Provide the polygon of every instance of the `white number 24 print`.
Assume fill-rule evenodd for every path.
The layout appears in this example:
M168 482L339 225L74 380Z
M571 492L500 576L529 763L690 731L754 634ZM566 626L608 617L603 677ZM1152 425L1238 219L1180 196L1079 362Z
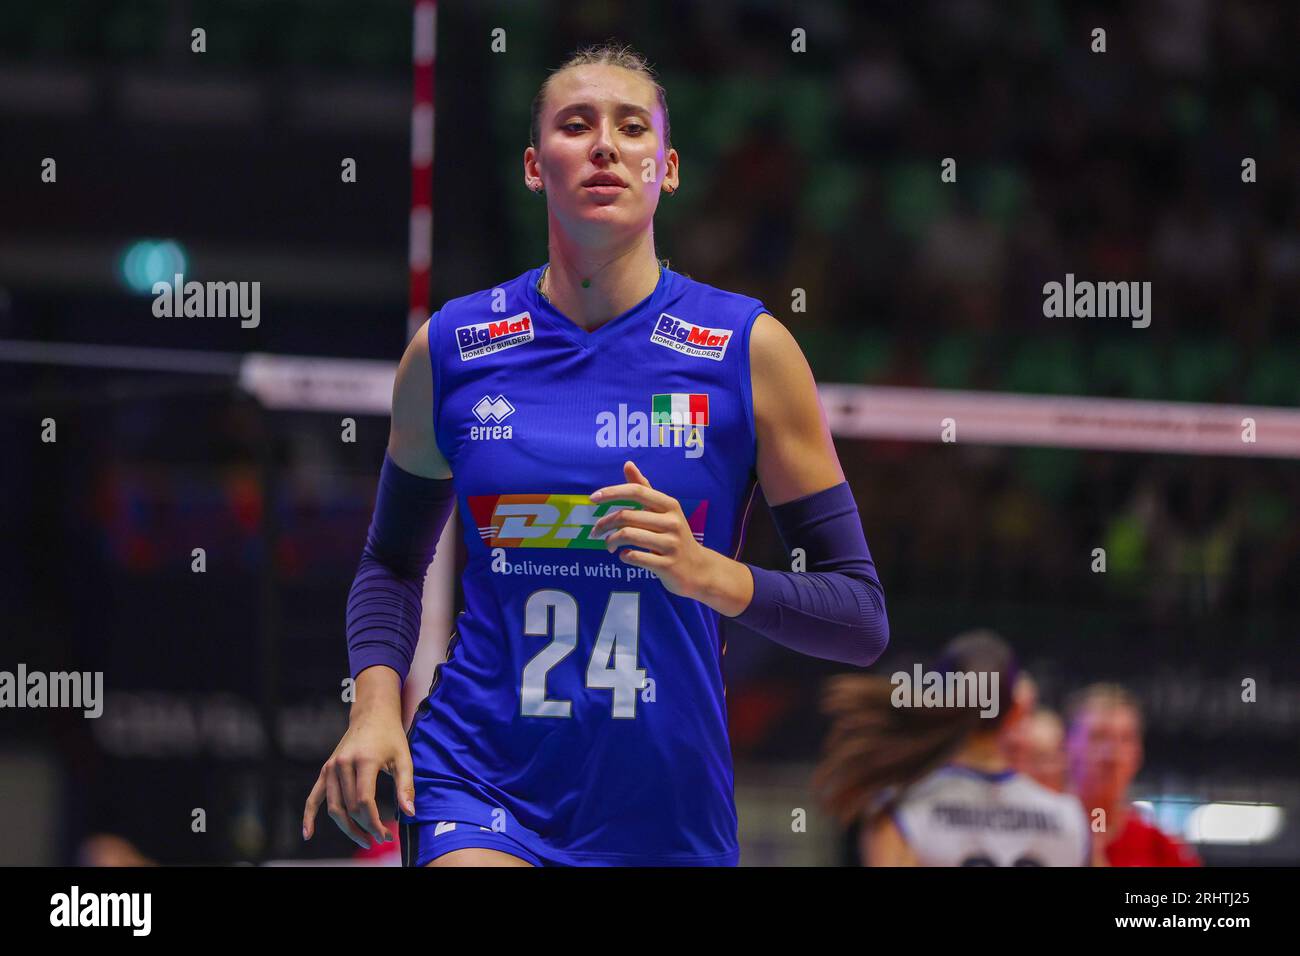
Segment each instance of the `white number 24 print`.
M578 603L572 594L558 589L541 589L528 596L524 616L524 633L530 636L550 636L552 640L527 663L522 673L521 710L523 716L554 717L571 717L571 701L546 698L547 673L575 649L578 638ZM646 671L637 667L639 624L639 591L614 591L610 595L586 671L586 687L613 690L612 717L617 718L635 718L637 694L645 682Z

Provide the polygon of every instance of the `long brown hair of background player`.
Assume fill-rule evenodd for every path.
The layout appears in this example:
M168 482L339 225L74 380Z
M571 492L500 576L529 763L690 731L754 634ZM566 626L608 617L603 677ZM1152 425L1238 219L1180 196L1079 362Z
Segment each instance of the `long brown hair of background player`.
M826 681L820 709L832 719L820 762L813 775L813 789L827 810L845 826L861 816L869 820L887 809L904 788L946 763L972 733L997 730L1010 710L1018 667L1014 653L1008 643L991 630L975 630L959 635L946 644L938 659L925 669L945 675L953 672L998 673L998 713L984 718L977 706L896 706L892 699L896 687L889 676L845 674Z

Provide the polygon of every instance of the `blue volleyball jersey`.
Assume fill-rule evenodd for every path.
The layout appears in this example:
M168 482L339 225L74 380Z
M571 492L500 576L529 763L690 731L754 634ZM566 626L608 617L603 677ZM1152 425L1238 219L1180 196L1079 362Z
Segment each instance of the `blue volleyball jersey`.
M631 458L653 486L678 500L697 541L732 558L738 555L756 486L755 434L748 355L751 324L766 309L759 300L717 289L663 267L655 290L633 308L588 333L558 311L535 288L543 267L536 267L496 288L448 301L429 321L436 440L451 467L468 558L463 577L464 610L410 734L417 789L415 822L459 820L500 829L521 826L542 838L555 857L575 863L736 864L738 844L718 613L702 603L672 594L652 573L621 561L591 530L598 517L636 502L589 500L590 491L625 482L622 463Z

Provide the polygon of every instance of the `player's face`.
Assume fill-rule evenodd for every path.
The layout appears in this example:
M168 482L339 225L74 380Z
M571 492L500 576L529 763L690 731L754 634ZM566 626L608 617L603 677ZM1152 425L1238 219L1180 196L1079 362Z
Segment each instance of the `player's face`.
M1057 722L1040 718L1036 718L1028 723L1025 735L1026 752L1025 756L1026 770L1029 776L1050 789L1062 792L1066 788L1066 776L1065 746L1062 730Z
M526 174L541 176L552 215L575 226L596 223L644 228L653 217L664 182L676 188L676 151L665 153L662 141L663 116L652 85L644 76L615 66L591 65L564 70L552 80L541 115L539 148L525 151ZM600 172L616 177L623 185L591 185L588 180Z
M1121 801L1141 765L1141 738L1137 715L1127 706L1092 705L1079 714L1070 730L1068 741L1070 773L1075 792L1094 805Z

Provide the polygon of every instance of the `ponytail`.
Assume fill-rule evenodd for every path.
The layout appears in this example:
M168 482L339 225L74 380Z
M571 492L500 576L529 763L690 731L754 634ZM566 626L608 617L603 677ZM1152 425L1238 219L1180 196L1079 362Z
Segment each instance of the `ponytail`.
M813 789L827 810L845 825L860 817L870 818L889 807L898 792L947 762L974 732L996 729L1008 710L1018 669L1010 646L990 630L963 633L948 643L932 669L942 673L980 671L999 673L999 692L1008 694L996 718L984 718L976 707L901 707L894 704L894 681L883 676L850 674L833 677L826 683L821 701L822 711L832 719L821 760L813 775Z

